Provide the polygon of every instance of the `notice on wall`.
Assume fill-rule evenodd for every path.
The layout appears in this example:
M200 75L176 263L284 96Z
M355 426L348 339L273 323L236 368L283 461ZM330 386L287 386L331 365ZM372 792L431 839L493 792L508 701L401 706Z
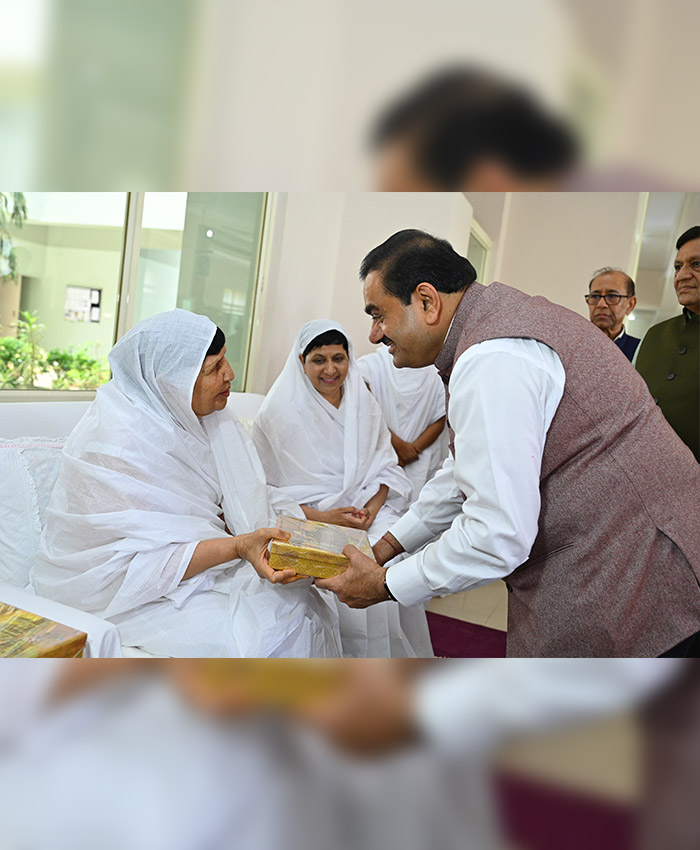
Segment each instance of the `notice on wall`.
M64 318L69 321L78 322L99 322L101 306L101 289L77 286L67 286L64 311Z

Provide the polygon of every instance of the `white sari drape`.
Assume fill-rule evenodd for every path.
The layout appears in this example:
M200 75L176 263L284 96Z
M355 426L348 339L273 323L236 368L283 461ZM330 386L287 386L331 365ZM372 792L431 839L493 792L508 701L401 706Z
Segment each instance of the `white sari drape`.
M360 357L357 362L360 372L380 406L390 430L400 438L409 442L415 441L427 427L446 415L445 388L434 366L415 369L394 367L393 359L386 346L380 345L376 352ZM417 498L424 484L433 476L448 454L448 436L446 427L437 440L420 454L419 459L403 468L413 486L413 501Z
M299 514L298 506L266 485L263 470L250 439L234 415L225 409L198 420L191 407L193 388L216 327L208 318L176 309L143 321L116 344L109 356L113 379L98 390L96 399L69 438L47 516L47 523L35 568L34 583L38 593L108 618L119 626L123 642L162 655L289 656L337 655L337 615L309 581L278 587L259 578L247 561L232 561L181 581L199 541L227 536L224 521L234 535L276 524L276 510Z
M314 320L300 329L282 372L271 388L254 421L253 438L268 481L297 502L321 510L352 505L360 509L385 483L389 489L388 497L368 533L373 544L404 511L409 501L412 486L399 466L381 410L361 379L350 343L348 374L344 383L342 402L338 410L316 391L304 372L299 356L314 338L333 328L348 336L339 324L326 320ZM403 608L395 603L383 603L362 611L339 605L343 654L352 656L397 657L432 655L424 610Z

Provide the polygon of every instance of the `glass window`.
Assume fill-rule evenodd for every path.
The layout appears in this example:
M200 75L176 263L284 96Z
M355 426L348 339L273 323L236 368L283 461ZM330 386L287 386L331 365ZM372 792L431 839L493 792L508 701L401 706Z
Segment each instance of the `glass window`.
M208 316L225 332L227 340L227 356L236 375L232 388L237 392L244 388L252 325L266 197L264 193L214 193L145 193L133 318L134 322L159 312L179 307Z
M109 379L107 355L117 337L145 317L177 307L208 315L227 336L227 355L237 376L232 389L240 391L245 386L267 194L261 193L0 193L0 389L93 390Z
M17 193L0 193L0 202L7 201L2 237L4 262L0 273L0 324L0 389L60 389L75 390L94 389L109 378L107 355L114 341L125 227L126 193L28 193L23 195L27 215L23 222L11 221L18 200Z

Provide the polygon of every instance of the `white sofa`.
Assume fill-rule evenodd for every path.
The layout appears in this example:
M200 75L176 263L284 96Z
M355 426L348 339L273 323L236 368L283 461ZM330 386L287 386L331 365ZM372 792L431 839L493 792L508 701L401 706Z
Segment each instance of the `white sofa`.
M97 617L34 594L30 584L30 577L51 491L58 473L60 452L67 436L85 412L90 402L68 401L54 402L0 402L0 600L88 633L86 655L92 657L112 657L142 655L140 651L120 646L119 634L115 626ZM250 424L264 396L250 393L232 393L228 404L246 425Z

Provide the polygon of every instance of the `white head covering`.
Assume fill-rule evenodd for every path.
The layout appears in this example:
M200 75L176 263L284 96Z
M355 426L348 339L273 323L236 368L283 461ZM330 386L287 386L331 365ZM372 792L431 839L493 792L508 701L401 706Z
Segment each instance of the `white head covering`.
M115 345L109 356L113 379L98 390L95 400L66 443L60 475L53 492L34 576L35 588L44 595L110 617L167 595L181 605L190 594L213 585L216 570L208 570L180 584L198 541L226 536L219 506L232 533L243 533L275 523L274 512L269 508L263 470L250 439L232 412L223 409L199 420L190 406L194 385L217 327L208 318L178 309L143 320Z
M281 488L297 502L316 506L322 510L350 505L361 507L376 493L382 483L390 488L389 500L399 513L406 504L411 490L408 480L398 465L396 455L391 446L389 433L379 406L367 389L358 370L351 344L348 340L350 362L340 407L336 408L315 389L305 373L299 357L312 340L329 330L336 330L348 337L341 325L330 320L314 320L304 325L298 333L283 370L270 390L254 422L253 438L270 484Z

